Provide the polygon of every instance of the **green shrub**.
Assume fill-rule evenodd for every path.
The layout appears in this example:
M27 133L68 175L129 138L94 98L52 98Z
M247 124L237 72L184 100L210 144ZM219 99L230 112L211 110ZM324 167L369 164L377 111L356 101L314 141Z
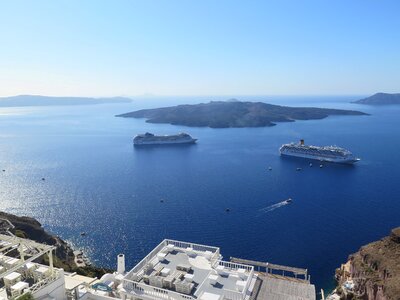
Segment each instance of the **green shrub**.
M17 229L15 231L15 235L20 238L27 238L27 236L25 232L21 230Z
M18 300L34 300L34 298L31 293L28 293L24 294L21 296L16 299Z

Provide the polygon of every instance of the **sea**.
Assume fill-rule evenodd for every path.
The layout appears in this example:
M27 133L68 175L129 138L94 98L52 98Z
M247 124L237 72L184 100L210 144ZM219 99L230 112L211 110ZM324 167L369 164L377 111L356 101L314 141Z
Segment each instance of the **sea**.
M82 249L94 265L116 268L116 254L125 253L128 268L133 266L165 238L180 240L220 247L223 258L237 257L308 269L311 279L318 291L323 287L327 292L334 287L333 276L336 268L363 245L389 234L391 229L400 225L400 106L369 106L349 103L362 96L241 96L236 98L245 101L260 101L283 105L352 109L367 112L369 116L335 116L324 119L279 123L274 127L225 129L198 128L146 123L144 119L119 118L115 115L139 109L226 99L231 97L134 97L132 103L73 106L0 108L0 171L0 196L0 210L19 215L26 215L38 219L46 229L66 240L77 249ZM283 143L295 142L301 139L312 145L337 145L350 150L362 160L354 165L324 164L322 169L316 161L310 168L310 160L280 157L278 150ZM137 133L169 134L186 132L198 139L198 143L190 146L134 148L131 140ZM282 201L290 198L294 201L282 206Z

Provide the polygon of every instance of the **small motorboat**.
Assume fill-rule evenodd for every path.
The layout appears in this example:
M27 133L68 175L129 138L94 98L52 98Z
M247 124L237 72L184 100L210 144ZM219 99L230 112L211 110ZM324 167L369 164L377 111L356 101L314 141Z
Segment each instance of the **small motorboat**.
M226 208L225 210L226 212L230 212L230 208Z
M322 164L318 167L323 168L323 165Z
M309 166L312 167L313 165L314 164L310 163Z
M271 171L272 169L272 167L270 167L267 169Z
M289 198L283 202L287 203L285 204L289 204L292 203L292 200L293 199Z
M300 171L303 169L299 167L295 170Z
M86 236L86 232L81 232L80 235L82 236Z

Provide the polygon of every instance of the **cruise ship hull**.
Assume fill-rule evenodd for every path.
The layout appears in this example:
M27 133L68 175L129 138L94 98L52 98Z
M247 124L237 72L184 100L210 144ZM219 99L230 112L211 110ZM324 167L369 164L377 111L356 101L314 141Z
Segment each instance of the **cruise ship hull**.
M337 158L317 156L313 155L308 155L304 153L287 152L281 151L280 152L281 156L286 156L302 158L320 161L323 162L339 163L344 164L353 164L359 161L360 159L352 157Z
M178 145L193 144L198 140L193 138L188 134L186 133L181 133L173 135L167 135L157 136L151 133L147 132L144 134L140 134L136 136L133 140L133 144L136 146L155 145Z
M190 140L183 140L165 141L144 141L136 142L135 140L134 145L136 146L155 145L177 145L192 144L196 143L197 139L192 139Z

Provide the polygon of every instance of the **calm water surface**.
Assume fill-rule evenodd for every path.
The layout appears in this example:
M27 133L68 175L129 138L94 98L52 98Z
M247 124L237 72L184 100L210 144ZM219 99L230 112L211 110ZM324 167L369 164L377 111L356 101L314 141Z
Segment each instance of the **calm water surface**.
M0 210L37 218L46 228L86 251L95 264L115 267L115 255L125 252L130 268L164 238L169 238L219 246L226 259L232 256L308 268L313 282L319 287L332 288L334 269L362 245L386 235L392 227L399 226L400 138L400 106L376 107L361 106L347 103L352 97L309 98L293 97L270 98L262 97L270 102L303 106L334 107L367 111L371 116L330 117L323 120L282 123L270 128L230 129L193 128L147 123L143 120L114 118L115 114L127 112L135 109L207 100L203 98L179 99L139 99L131 104L122 104L70 107L0 108L0 169L6 169L0 175ZM321 169L316 164L310 169L308 160L284 159L277 154L280 144L301 139L311 144L324 145L336 144L351 150L363 160L355 166L329 165ZM185 131L200 140L194 146L133 149L132 136L147 131L163 134ZM265 208L290 197L294 200L292 204L270 210ZM87 232L87 236L81 237L79 232ZM304 169L300 172L296 171L297 166Z

